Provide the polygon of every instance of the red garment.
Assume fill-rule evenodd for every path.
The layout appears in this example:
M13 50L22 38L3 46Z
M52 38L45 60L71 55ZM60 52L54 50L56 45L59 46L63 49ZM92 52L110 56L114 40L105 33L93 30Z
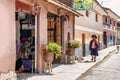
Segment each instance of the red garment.
M92 40L90 41L89 50L93 49L92 48L92 42L95 41L95 47L98 51L99 47L98 42L96 40Z

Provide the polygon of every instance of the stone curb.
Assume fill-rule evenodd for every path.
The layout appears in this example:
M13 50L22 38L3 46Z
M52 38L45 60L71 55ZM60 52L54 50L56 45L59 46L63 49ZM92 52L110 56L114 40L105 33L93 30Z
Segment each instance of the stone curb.
M86 69L83 73L79 75L80 76L75 79L75 80L79 80L82 76L83 75L86 73L92 68L96 65L103 61L103 60L109 56L110 56L110 54L116 50L116 48L106 53L106 55L105 55L98 61L90 67L88 68L90 69ZM114 47L116 47L115 45Z
M0 80L17 80L17 75L14 71L10 71L6 73L0 73Z

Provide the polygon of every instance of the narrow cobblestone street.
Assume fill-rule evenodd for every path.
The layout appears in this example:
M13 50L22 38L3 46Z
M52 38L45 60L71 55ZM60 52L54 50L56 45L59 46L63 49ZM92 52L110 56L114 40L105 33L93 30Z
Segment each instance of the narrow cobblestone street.
M114 54L110 57L98 65L92 68L89 72L82 76L84 77L77 79L78 80L120 80L120 53L118 54Z
M0 43L0 80L120 80L120 53L115 52L120 50L120 0L0 0L0 7L1 11L0 16L0 38L1 36Z
M106 49L99 51L99 56L97 57L97 61L95 62L91 62L90 59L91 61L91 56L88 56L84 57L84 61L82 62L77 62L77 60L75 64L63 64L56 66L58 67L53 68L53 72L51 74L47 74L49 75L42 73L44 74L22 74L18 75L18 80L40 80L38 79L43 80L76 80L79 76L83 76L81 75L83 74L91 68L93 67L98 63L102 61L104 62L103 60L107 58L105 57L109 58L106 56L110 56L109 55L113 53L111 52L115 53L116 46L112 46L114 47L110 47ZM77 79L80 80L82 79ZM90 63L88 62L90 61ZM55 67L55 64L54 65Z

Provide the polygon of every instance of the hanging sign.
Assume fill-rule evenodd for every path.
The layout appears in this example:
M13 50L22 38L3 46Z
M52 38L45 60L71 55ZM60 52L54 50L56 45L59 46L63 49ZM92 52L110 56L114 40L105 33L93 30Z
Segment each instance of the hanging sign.
M92 10L93 8L93 6L94 0L73 0L73 5L72 3L73 9L78 10Z

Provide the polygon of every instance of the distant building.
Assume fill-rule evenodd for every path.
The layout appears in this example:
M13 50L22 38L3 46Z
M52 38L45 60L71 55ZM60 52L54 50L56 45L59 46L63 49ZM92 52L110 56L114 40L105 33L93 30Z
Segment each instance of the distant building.
M80 40L82 45L81 48L77 49L76 52L76 56L84 56L89 55L89 49L88 51L89 42L91 38L92 33L93 34L96 34L98 37L98 41L100 45L100 49L106 48L110 46L115 45L117 40L116 37L117 39L117 19L119 19L120 18L116 13L111 10L112 9L102 7L97 0L95 0L94 5L94 9L91 11L77 11L79 12L84 15L80 17L76 17L75 20L75 39L76 39ZM58 1L62 2L67 5L71 7L72 7L72 0L60 0Z
M117 19L119 19L120 17L114 12L110 9L108 8L104 8L105 11L107 11L107 16L105 15L103 15L103 26L104 24L103 29L103 38L104 48L111 46L116 44L117 36Z
M120 45L120 22L117 22L117 45Z
M76 17L75 20L75 39L80 40L82 45L81 47L82 48L76 49L76 56L85 56L89 55L89 43L91 39L91 37L93 34L97 35L97 39L99 43L100 47L100 49L103 49L103 17L101 16L106 15L107 15L107 13L99 3L95 0L94 5L94 7L92 11L77 11L79 12L84 15L80 17Z

